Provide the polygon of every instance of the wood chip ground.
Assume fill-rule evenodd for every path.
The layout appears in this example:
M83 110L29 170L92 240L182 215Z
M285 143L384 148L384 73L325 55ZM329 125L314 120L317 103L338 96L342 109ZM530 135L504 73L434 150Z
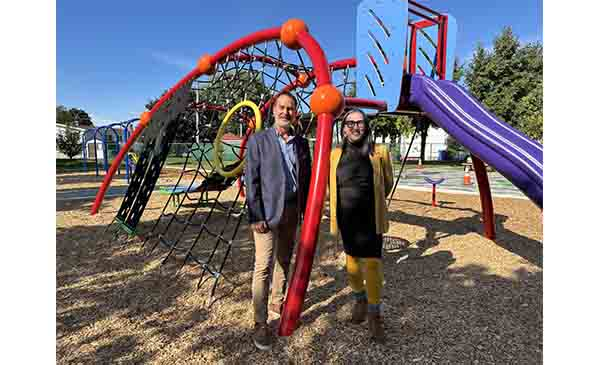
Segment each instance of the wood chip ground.
M345 322L350 315L352 296L345 277L341 244L328 234L327 210L321 225L320 243L299 327L291 337L278 338L272 352L257 351L251 340L253 322L250 291L254 250L246 222L242 224L233 253L233 265L226 266L225 273L240 286L223 285L219 291L231 293L207 308L208 284L196 291L200 270L191 267L175 279L171 267L158 268L164 249L147 256L141 251L139 240L115 240L102 232L118 211L122 198L108 198L96 216L88 215L92 202L83 200L57 201L57 269L57 362L62 363L206 363L233 364L311 363L466 364L530 364L542 362L542 212L528 200L495 198L497 237L495 243L483 237L479 196L437 193L439 208L430 206L430 193L398 189L390 212L391 228L387 236L401 251L384 253L384 276L383 310L388 339L384 346L369 341L366 325L350 325ZM57 176L57 190L98 187L101 179L88 174L70 173ZM153 194L140 224L143 229L149 229L160 213L166 201L166 195ZM177 175L164 173L159 183L174 184ZM275 331L279 322L274 317L271 324ZM409 259L397 262L406 253Z

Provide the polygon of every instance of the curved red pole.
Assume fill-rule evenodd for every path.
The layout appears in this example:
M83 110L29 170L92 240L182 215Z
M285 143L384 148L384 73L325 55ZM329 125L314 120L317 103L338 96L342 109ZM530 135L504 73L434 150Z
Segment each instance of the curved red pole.
M332 134L332 126L334 118L332 114L320 114L318 118L317 130L313 171L311 177L308 200L297 251L295 269L290 282L285 302L282 310L279 331L279 336L288 336L292 334L296 327L302 308L309 280L316 248L323 204L328 181L329 168Z
M307 32L303 32L298 35L298 41L305 50L309 56L312 61L315 75L317 79L316 83L318 87L319 85L331 83L331 79L328 66L327 60L323 51L316 40Z
M116 171L129 149L148 124L140 123L134 131L123 148L119 152L109 169L97 194L91 210L92 215L96 214L113 177ZM234 42L217 52L213 57L213 62L217 62L228 55L236 52L240 49L247 47L253 44L279 38L280 27L275 28L271 28L253 33ZM178 89L191 80L202 75L197 68L189 73L156 102L152 109L148 112L150 121L152 116Z
M129 150L135 141L141 134L148 124L141 121L129 138L124 147L118 153L106 174L97 194L91 210L91 216L96 214L103 199L107 189L116 171ZM150 118L155 113L162 104L176 92L179 88L192 79L198 76L199 74L198 70L193 70L181 80L164 95L161 97L149 112Z
M484 229L484 235L489 239L493 241L496 237L495 221L494 217L493 204L486 168L484 162L474 155L471 155L474 168L480 193L480 198L482 206L482 213Z
M315 250L317 243L323 203L328 181L330 156L334 115L328 113L318 114L318 120L314 161L311 177L307 203L299 241L294 272L291 279L286 298L282 310L279 331L279 336L288 336L292 334L296 327L302 308L311 272ZM331 82L327 61L321 48L310 34L303 32L298 35L298 40L300 44L307 52L313 63L318 86Z
M222 60L227 56L234 53L243 48L245 48L253 44L267 41L279 38L280 34L280 27L275 27L256 32L249 35L245 37L241 38L227 46L223 48L213 55L213 61L218 62Z

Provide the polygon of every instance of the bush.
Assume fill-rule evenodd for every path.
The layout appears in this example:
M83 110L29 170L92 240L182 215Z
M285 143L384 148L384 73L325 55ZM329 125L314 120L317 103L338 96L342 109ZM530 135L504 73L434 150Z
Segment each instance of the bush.
M58 134L56 137L56 141L57 149L62 153L66 155L71 159L82 151L82 147L80 134L69 127L68 126L64 134Z

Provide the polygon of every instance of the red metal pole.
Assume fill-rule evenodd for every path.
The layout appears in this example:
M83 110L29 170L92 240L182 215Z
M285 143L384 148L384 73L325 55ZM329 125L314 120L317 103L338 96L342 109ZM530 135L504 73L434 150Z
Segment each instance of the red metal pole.
M384 101L375 100L349 97L345 97L345 105L349 107L356 107L373 109L381 111L387 111L387 103Z
M346 59L343 59L332 62L328 65L331 70L335 70L342 69L348 67L352 68L357 66L356 65L356 59L354 58L350 58Z
M296 328L303 304L310 277L316 247L324 197L327 187L329 168L329 156L331 147L333 115L329 114L322 114L318 116L317 134L314 160L316 164L313 168L308 197L308 201L298 247L295 269L291 279L286 299L282 310L279 331L280 336L290 336Z
M494 240L496 237L495 220L493 208L493 203L486 168L484 162L474 155L471 155L474 168L480 193L480 197L482 206L482 213L484 228L484 235L489 239Z
M280 27L273 28L267 29L253 33L245 37L239 39L217 52L213 57L213 59L216 63L222 60L228 55L233 54L241 49L249 46L256 43L268 41L269 40L278 39L280 34Z
M316 40L307 32L302 33L298 34L298 40L309 56L313 63L314 72L317 80L317 86L324 84L331 83L331 79L329 70L329 66L327 60L323 51Z
M306 208L297 252L295 269L290 282L287 295L282 310L279 329L279 336L290 336L296 328L302 308L308 285L317 243L323 203L327 187L329 172L329 165L334 116L333 114L324 113L318 115L316 142L313 161L315 161L313 166ZM317 81L317 86L330 83L330 73L324 53L318 44L310 34L303 32L298 35L298 40L300 44L306 51L312 60Z
M446 71L446 44L447 22L447 16L443 15L439 15L438 20L438 36L437 55L437 59L436 61L438 69L437 72L439 76L439 79L445 79Z
M432 184L432 206L435 207L436 207L436 184Z
M439 21L429 16L419 12L413 9L408 9L409 12L413 14L421 17L432 22L437 23Z
M431 13L436 15L440 15L441 14L433 10L432 9L418 3L412 0L409 0L408 2L409 4L427 11Z
M409 72L411 74L415 74L416 72L416 57L417 43L416 45L417 37L417 26L413 26L411 27L410 44L410 51Z
M147 125L141 122L134 131L125 145L120 151L111 165L96 196L94 203L91 210L91 216L96 214L103 199L107 189L116 171L130 148L145 128ZM189 73L156 102L150 112L150 116L154 114L162 104L172 96L179 88L192 79L197 77L199 73L197 68Z

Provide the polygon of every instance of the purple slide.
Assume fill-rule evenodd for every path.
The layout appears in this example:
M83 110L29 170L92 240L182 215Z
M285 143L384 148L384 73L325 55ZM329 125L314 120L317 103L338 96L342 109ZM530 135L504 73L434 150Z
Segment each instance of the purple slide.
M419 107L430 119L483 161L492 166L531 199L538 207L543 208L543 147L540 143L533 141L496 117L463 88L454 82L443 80L433 80L425 76L412 75L410 83L410 103Z

